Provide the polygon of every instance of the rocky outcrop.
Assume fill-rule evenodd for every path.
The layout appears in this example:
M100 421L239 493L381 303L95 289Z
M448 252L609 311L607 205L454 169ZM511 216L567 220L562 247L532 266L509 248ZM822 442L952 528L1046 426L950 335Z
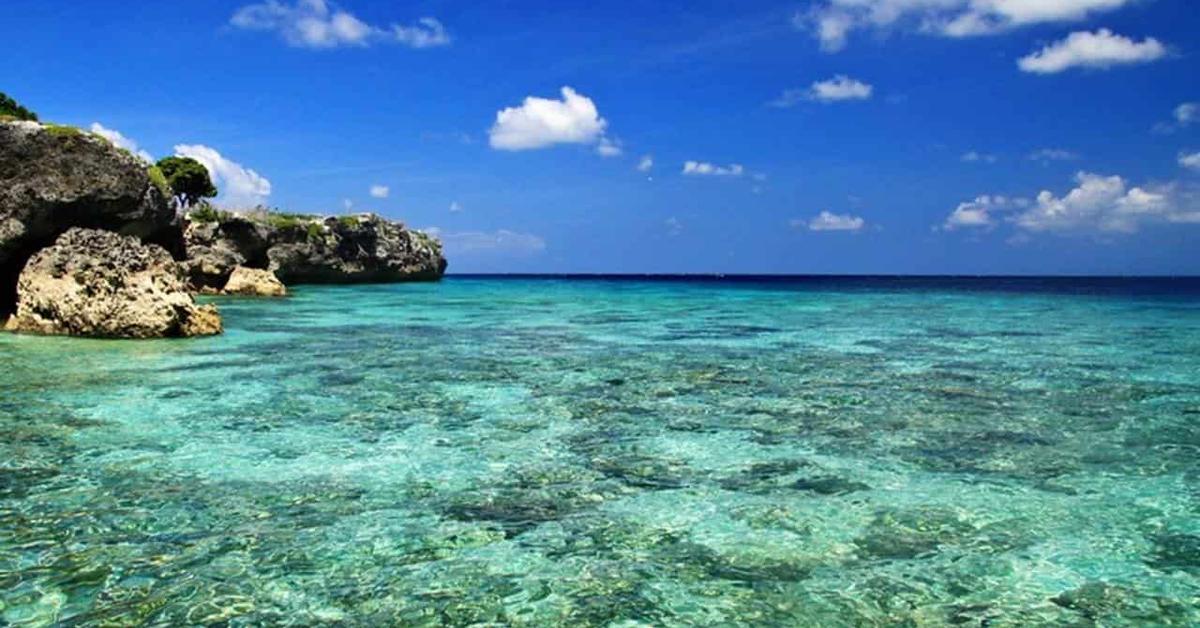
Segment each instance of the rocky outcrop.
M426 281L440 279L446 267L440 242L422 233L372 214L332 217L315 217L280 214L264 214L245 216L222 215L215 220L189 223L185 231L186 269L194 291L221 290L237 266L271 270L283 283L341 283Z
M427 235L371 214L362 214L353 216L332 217L278 230L274 245L268 250L269 266L284 283L334 283L424 281L440 279L446 267L440 242Z
M184 242L185 258L183 264L190 286L197 291L217 292L224 288L234 270L239 267L266 269L268 262L267 253L274 230L264 220L252 220L239 216L224 214L219 220L205 221L188 221L184 230Z
M113 338L157 338L216 334L222 331L220 316L213 305L198 306L186 289L180 267L163 247L143 243L137 238L100 230L73 228L59 237L53 245L38 252L29 260L19 277L16 313L8 320L7 329L21 332Z
M29 257L72 227L100 228L138 237L170 247L179 242L179 224L164 192L151 181L146 164L100 137L69 127L19 121L0 123L0 315L11 310L15 302L14 289L17 277Z
M233 270L222 292L229 295L276 297L287 296L286 286L272 272L268 270L250 268L239 266Z

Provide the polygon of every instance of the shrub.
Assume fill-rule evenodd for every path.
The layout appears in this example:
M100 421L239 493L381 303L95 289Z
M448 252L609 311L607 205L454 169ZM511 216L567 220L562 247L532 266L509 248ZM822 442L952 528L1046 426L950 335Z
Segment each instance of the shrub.
M308 224L307 231L307 235L310 240L320 239L324 232L323 226L317 222L312 222Z
M10 97L2 92L0 92L0 117L7 121L8 119L21 120L38 121L38 115L22 106Z
M338 223L342 226L348 228L357 228L360 224L360 220L358 216L349 215L337 217Z
M207 202L201 201L198 205L187 214L188 218L194 222L203 223L218 223L230 220L233 216L228 212L222 211L217 209Z
M266 223L271 226L278 229L283 229L291 227L298 227L308 222L307 217L295 214L276 212L267 213L266 219Z
M45 127L46 132L57 137L75 137L83 135L83 131L76 127L66 125L48 124Z
M150 165L146 171L148 176L151 181L165 197L169 198L172 196L170 187L165 176L160 168L154 165Z

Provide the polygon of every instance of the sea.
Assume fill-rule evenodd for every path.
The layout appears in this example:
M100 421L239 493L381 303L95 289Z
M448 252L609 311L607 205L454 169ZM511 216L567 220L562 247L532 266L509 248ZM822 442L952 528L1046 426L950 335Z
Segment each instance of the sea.
M1128 626L1200 624L1200 278L449 276L440 283L296 287L288 299L216 298L227 328L222 336L188 340L112 341L0 334L0 625L593 626Z

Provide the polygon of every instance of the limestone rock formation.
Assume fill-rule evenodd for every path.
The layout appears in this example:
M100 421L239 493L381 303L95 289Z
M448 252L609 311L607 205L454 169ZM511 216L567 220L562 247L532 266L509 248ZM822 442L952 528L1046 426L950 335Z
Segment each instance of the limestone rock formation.
M221 318L213 305L198 306L185 288L180 267L162 247L141 243L137 238L100 230L73 228L59 237L54 244L31 257L19 277L16 313L8 320L7 329L20 332L112 338L147 338L207 335L221 333Z
M427 281L440 279L446 267L440 242L422 233L372 214L334 217L317 217L282 214L265 214L242 216L223 215L214 220L191 220L185 230L186 268L192 288L197 291L220 291L237 266L271 270L283 283L341 283Z
M420 232L408 229L398 223L386 220L372 214L361 214L353 216L331 217L279 230L275 238L275 243L268 252L269 266L284 283L340 283L439 280L446 266L440 242Z
M218 292L225 286L234 270L238 266L265 269L268 263L267 254L273 229L266 222L239 216L224 214L219 220L207 221L189 220L184 231L185 273L193 290L204 292Z
M281 297L287 295L287 290L283 283L269 270L250 268L239 266L233 270L223 290L223 294L250 296Z
M74 128L23 121L0 122L0 315L11 310L15 300L14 286L26 260L35 252L49 245L61 234L73 227L99 228L136 236L170 247L179 241L179 222L164 193L150 178L147 164L98 136Z

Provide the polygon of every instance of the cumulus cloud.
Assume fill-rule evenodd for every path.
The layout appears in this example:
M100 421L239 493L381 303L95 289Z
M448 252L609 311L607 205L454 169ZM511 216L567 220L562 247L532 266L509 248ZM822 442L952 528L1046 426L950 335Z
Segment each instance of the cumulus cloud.
M606 137L602 137L597 145L596 150L597 154L603 157L613 157L620 156L623 152L620 141L610 139Z
M794 219L790 223L793 228L805 228L811 231L844 231L857 232L865 226L865 222L863 218L846 214L837 214L827 211L822 211L816 216L807 220Z
M644 155L639 161L637 166L637 170L641 172L648 172L653 169L654 164L654 160L652 155Z
M1061 197L1048 190L1041 191L1033 202L984 196L958 206L942 226L947 230L969 227L990 227L997 224L997 212L1007 212L1004 220L1029 233L1047 232L1064 233L1133 233L1147 223L1200 223L1200 195L1195 188L1173 183L1132 186L1122 177L1080 172L1075 175L1074 187Z
M537 254L547 249L545 239L533 234L516 232L503 229L492 231L466 231L452 232L443 230L437 227L431 227L422 230L443 242L447 254L490 254L523 256Z
M982 153L972 150L965 153L960 157L961 161L969 163L995 163L997 159L996 155Z
M1200 152L1188 153L1181 153L1178 159L1179 166L1197 171L1200 171Z
M137 143L114 129L107 128L97 122L93 122L90 128L92 133L103 137L116 146L126 150L135 155L146 162L153 163L154 159L147 151L140 149Z
M1080 31L1072 33L1062 40L1049 45L1018 60L1018 67L1024 72L1042 74L1052 74L1078 67L1084 68L1105 69L1115 66L1147 63L1163 58L1167 53L1166 47L1155 38L1147 38L1140 42L1118 35L1107 29L1100 29L1095 32Z
M452 201L449 206L448 210L452 213L456 213L462 211L462 207L460 203L456 201Z
M995 224L995 218L994 214L998 211L1011 208L1013 204L1009 199L1003 196L996 196L982 195L971 201L960 203L944 222L942 228L949 231L965 228L980 228L991 229Z
M324 0L298 0L294 3L278 0L268 0L239 8L230 19L230 24L239 29L276 32L291 46L319 49L326 49L344 46L366 46L376 42L399 44L414 48L426 48L448 45L451 40L443 25L435 18L425 17L410 25L393 24L386 27L372 25Z
M369 191L370 196L381 199L387 198L390 193L389 187L377 184L370 186Z
M569 87L562 87L561 100L549 99L531 96L525 98L521 106L505 108L497 113L496 120L489 132L490 145L496 149L514 151L544 148L558 144L590 144L602 140L607 123L600 115L594 101Z
M779 97L767 104L772 107L785 108L794 106L804 101L813 101L827 103L869 99L873 93L873 86L858 80L839 74L828 80L814 82L809 88L801 89L787 89Z
M207 168L214 183L221 192L220 198L226 205L236 207L249 207L263 203L271 192L271 183L258 173L222 156L217 150L203 145L181 145L174 146L175 155L193 158Z
M682 171L682 174L689 176L724 176L739 177L743 175L745 171L741 164L731 164L727 166L719 166L708 162L690 161L685 161Z
M809 11L797 14L793 21L796 26L812 32L825 52L835 52L844 48L851 33L858 30L873 30L881 32L898 28L947 37L965 37L992 34L1031 24L1076 21L1130 4L1136 0L823 0Z

